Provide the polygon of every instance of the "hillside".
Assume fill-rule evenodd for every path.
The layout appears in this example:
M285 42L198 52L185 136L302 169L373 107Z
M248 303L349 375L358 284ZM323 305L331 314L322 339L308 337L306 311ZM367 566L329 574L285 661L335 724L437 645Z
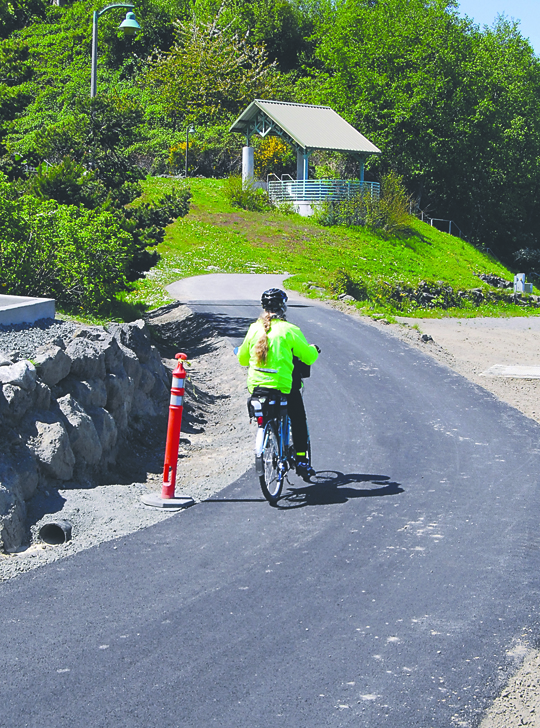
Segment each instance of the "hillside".
M119 29L125 9L86 0L63 0L60 6L48 0L19 0L0 3L0 166L17 197L23 192L94 210L116 201L128 202L140 175L176 174L184 169L186 140L189 135L189 174L221 178L239 170L243 136L228 132L233 121L256 98L331 106L383 152L366 163L366 180L378 180L391 170L401 176L414 204L432 216L454 220L471 242L487 245L509 266L517 259L540 274L538 189L540 184L540 61L515 22L500 16L491 28L478 26L458 13L455 3L445 0L365 0L306 2L275 0L140 0L135 9L140 31L125 38ZM273 136L253 137L257 175L296 173L295 149L284 144L276 148ZM334 151L314 151L310 158L311 176L350 179L358 174L357 160ZM98 27L97 92L90 98L93 11L102 10Z
M138 281L127 299L132 302L141 301L152 307L163 303L168 299L163 287L180 278L208 273L287 272L292 274L286 285L309 297L335 298L348 296L347 300L367 314L430 316L526 315L536 313L533 298L528 306L508 302L509 292L490 286L479 278L479 274L491 274L512 281L514 274L496 260L463 240L439 231L411 216L409 232L402 236L377 235L364 228L324 227L314 220L275 211L250 212L231 206L224 192L225 180L195 179L189 181L193 197L189 214L168 227L164 242L157 248L162 258L143 280ZM151 201L171 188L176 183L166 178L149 178L144 184L143 201Z

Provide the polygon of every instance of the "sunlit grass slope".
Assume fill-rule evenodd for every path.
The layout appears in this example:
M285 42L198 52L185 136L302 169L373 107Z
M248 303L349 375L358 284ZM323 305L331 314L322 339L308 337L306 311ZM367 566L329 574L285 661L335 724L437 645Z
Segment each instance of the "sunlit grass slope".
M421 282L448 286L455 290L481 289L486 292L496 290L479 280L478 273L492 273L511 281L514 274L497 261L460 239L441 232L412 217L409 234L399 237L374 234L363 228L324 227L309 219L277 212L247 212L231 206L224 196L224 180L194 179L189 181L193 196L190 214L169 226L164 244L159 246L161 260L145 279L138 282L128 299L142 301L153 307L170 300L163 288L179 278L212 273L287 273L292 276L285 285L311 297L336 298L342 290L344 277L356 288L368 290L368 300L351 303L369 314L378 313L413 316L432 316L521 315L534 313L536 309L504 302L476 304L464 301L463 306L445 309L421 306L408 300L399 304L387 294L398 287L416 290ZM165 178L149 178L144 185L144 200L151 200L169 189L174 182Z

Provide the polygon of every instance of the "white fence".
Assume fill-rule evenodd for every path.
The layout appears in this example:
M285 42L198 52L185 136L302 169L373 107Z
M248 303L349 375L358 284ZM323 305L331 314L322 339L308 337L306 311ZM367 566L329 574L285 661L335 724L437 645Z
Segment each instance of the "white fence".
M318 203L328 199L346 199L357 195L363 192L368 192L373 196L380 196L380 183L328 179L316 180L296 180L290 179L268 180L268 194L271 201L275 203L294 202Z

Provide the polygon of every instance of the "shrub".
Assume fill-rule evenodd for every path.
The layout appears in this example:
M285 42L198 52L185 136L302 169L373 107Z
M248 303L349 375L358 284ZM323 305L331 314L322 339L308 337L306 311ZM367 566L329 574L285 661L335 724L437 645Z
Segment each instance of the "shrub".
M391 172L381 179L380 195L372 194L370 189L366 189L358 194L343 200L326 200L315 209L315 220L322 225L364 226L374 230L381 230L390 234L397 234L408 230L410 217L409 212L409 203L410 199L402 183L402 178Z
M75 162L69 157L65 157L60 164L50 166L43 163L39 166L35 175L30 178L27 188L29 193L43 199L55 199L59 204L74 205L82 204L89 208L95 208L105 200L107 194L103 183L95 179L95 174L86 170L83 165Z
M391 171L381 179L381 191L380 198L378 202L380 225L385 232L392 233L396 233L403 232L408 229L410 222L410 216L409 212L410 202L410 198L404 186L402 177Z
M122 227L134 237L134 252L130 262L127 277L129 281L133 281L140 277L143 272L149 270L157 261L159 257L156 251L149 252L147 248L156 246L164 240L166 226L170 224L179 217L183 217L188 213L191 195L189 188L177 186L158 200L151 203L145 203L125 209L118 216L121 221Z
M255 172L260 179L265 179L269 173L280 175L287 171L291 171L296 161L289 145L277 136L266 136L257 145L255 150L254 157Z
M273 202L272 205L275 211L280 213L286 215L294 214L296 212L294 204L292 201L285 200L280 202Z
M335 273L331 283L331 287L334 293L338 295L343 294L349 295L359 301L369 300L369 293L367 285L360 279L356 279L351 276L351 274L344 270L338 269Z
M0 179L0 290L11 295L26 295L52 297L68 308L95 311L106 307L116 293L126 287L126 275L133 252L133 237L122 229L111 213L86 210L81 207L59 205L53 200L41 201L31 196L23 196L14 201L2 194L3 180Z
M62 205L53 200L42 200L30 195L14 197L5 177L0 174L0 292L15 295L27 295L53 297L66 308L93 312L107 309L115 295L126 288L129 280L133 280L157 261L157 253L148 251L147 247L163 240L165 227L175 219L187 213L191 194L188 189L178 188L154 203L112 212L104 209L88 210L82 206Z
M227 198L233 206L241 208L250 211L262 211L268 209L268 204L267 197L264 191L255 187L254 183L248 180L243 182L239 174L228 177L224 190Z

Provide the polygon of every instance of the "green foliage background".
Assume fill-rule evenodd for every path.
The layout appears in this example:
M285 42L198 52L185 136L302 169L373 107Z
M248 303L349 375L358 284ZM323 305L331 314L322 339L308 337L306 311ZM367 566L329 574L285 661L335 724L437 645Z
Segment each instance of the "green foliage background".
M190 138L189 175L222 177L239 171L243 138L227 129L254 96L331 105L383 151L368 162L367 179L380 179L390 172L402 179L413 204L435 217L453 219L471 242L491 248L504 262L539 260L540 192L540 62L516 25L502 17L490 28L480 28L458 14L455 0L217 0L137 0L135 11L142 29L134 38L123 38L117 29L124 11L108 11L99 21L98 97L89 101L92 11L103 6L95 0L68 0L62 8L42 0L8 0L0 5L0 165L15 196L29 196L116 217L120 228L136 239L129 277L135 278L152 259L144 252L160 233L147 219L145 232L139 233L125 209L140 193L140 182L149 173L178 173L188 124L195 123L196 131ZM314 176L350 177L357 173L355 161L339 155L318 153L312 157Z

